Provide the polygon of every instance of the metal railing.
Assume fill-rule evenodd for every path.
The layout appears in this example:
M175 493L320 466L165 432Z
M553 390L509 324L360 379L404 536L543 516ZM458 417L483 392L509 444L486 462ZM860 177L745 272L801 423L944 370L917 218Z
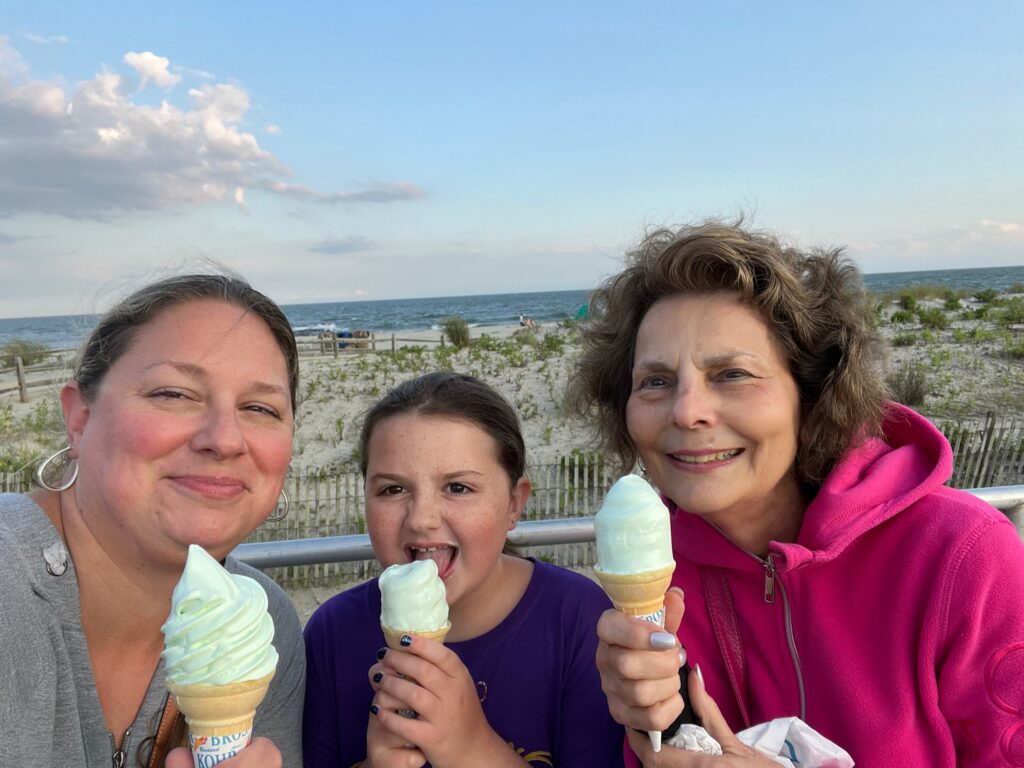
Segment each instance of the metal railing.
M338 536L241 544L232 553L236 558L258 568L372 560L374 556L368 534ZM521 522L509 535L510 542L518 547L589 542L594 541L594 517L582 517ZM1024 484L966 490L1006 514L1024 539Z

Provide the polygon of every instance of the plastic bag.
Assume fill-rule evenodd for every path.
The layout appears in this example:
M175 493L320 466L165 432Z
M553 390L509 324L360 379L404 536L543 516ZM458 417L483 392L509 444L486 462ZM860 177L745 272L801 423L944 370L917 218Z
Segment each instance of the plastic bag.
M740 741L788 768L852 768L855 762L846 751L823 736L796 716L777 719L751 727L737 734Z

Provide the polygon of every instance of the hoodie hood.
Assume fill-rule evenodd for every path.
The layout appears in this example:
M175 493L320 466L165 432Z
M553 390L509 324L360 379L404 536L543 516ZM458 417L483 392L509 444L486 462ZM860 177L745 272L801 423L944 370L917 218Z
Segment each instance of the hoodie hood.
M815 497L807 507L796 543L771 542L770 549L777 566L787 570L811 561L824 562L834 559L853 541L943 485L952 474L952 452L948 442L939 430L926 419L907 407L893 403L888 406L883 425L884 439L871 438L850 450L828 476ZM759 559L731 544L722 547L725 534L703 519L685 512L666 499L672 513L673 546L676 553L695 563L745 570L762 569Z

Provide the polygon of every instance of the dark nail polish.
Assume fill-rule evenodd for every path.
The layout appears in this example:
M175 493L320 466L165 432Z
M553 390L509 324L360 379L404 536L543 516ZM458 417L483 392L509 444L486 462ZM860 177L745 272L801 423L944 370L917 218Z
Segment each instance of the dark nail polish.
M376 715L379 713L379 709L377 705L371 704L370 708L370 712L374 715Z
M403 635L400 640L400 644L404 647L410 647L413 641L411 636L407 635Z
M387 647L382 647L377 651L376 656L377 660L379 661L383 659L387 651Z
M380 683L384 675L380 672L378 672L374 674L372 679L374 683Z

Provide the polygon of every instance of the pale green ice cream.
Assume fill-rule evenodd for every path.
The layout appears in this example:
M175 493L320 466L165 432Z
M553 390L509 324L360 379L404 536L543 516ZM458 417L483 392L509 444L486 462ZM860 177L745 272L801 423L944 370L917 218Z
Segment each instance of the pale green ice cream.
M410 631L433 632L441 629L448 624L448 607L444 582L439 578L436 562L428 559L390 566L382 572L378 580L381 596L381 625L393 629Z
M656 491L641 477L631 474L622 477L610 488L595 518L597 553L596 569L611 574L633 574L650 572L672 566L674 561L671 545L670 519L668 510Z
M271 642L274 635L273 621L267 610L268 599L263 589L254 579L228 572L200 546L190 545L185 568L173 592L171 613L162 627L165 638L165 649L161 655L165 661L167 680L179 685L215 685L261 679L276 669L278 654Z

